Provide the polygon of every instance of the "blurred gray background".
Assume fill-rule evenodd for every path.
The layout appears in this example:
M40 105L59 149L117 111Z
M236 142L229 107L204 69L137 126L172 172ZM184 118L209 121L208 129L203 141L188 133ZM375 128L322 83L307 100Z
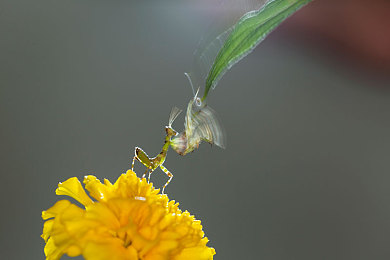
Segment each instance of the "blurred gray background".
M217 252L215 259L390 259L390 116L390 75L350 61L332 49L299 40L285 25L275 32L250 55L230 70L209 97L209 103L219 114L227 132L228 145L226 150L204 144L196 151L183 158L170 150L165 165L175 176L166 190L170 198L179 201L182 209L187 209L201 221L206 235ZM191 70L192 54L210 21L201 8L192 1L166 0L162 1L42 0L0 0L0 104L1 172L0 259L44 259L43 248L41 211L50 207L59 199L54 192L58 182L73 176L81 177L90 174L113 181L130 167L134 146L140 146L151 156L160 151L171 106L185 107L192 94L183 72ZM161 186L167 179L159 170L152 177L157 186ZM184 120L182 115L173 126L182 131Z

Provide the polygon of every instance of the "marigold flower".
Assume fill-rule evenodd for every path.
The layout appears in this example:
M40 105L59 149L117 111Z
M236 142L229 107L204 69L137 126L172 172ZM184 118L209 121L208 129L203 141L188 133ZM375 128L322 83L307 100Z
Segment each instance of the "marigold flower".
M47 260L53 260L60 259L63 254L73 257L81 255L88 260L130 260L134 259L153 260L173 259L200 260L213 259L216 250L207 246L208 240L204 235L200 221L191 216L189 212L182 212L175 201L169 201L167 195L158 194L159 190L155 188L144 179L139 179L133 171L129 170L126 174L122 174L113 185L106 178L102 184L95 176L89 175L84 178L85 189L89 192L90 198L76 177L71 178L60 184L56 190L56 195L66 195L72 197L83 205L84 209L66 200L61 200L47 210L42 212L42 217L45 221L42 236L46 243L44 250Z

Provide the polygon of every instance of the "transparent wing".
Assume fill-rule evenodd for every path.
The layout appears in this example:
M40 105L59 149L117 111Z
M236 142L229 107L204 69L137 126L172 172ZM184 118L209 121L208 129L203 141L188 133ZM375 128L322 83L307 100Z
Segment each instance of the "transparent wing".
M222 148L226 148L226 135L221 123L215 111L211 108L205 104L199 106L191 100L188 106L187 113L185 121L185 128L187 136L188 143L188 147L197 147L201 141L205 141L218 146Z
M175 151L181 155L184 155L196 149L202 141L205 141L218 146L222 148L226 148L226 134L215 111L204 103L197 103L198 99L196 95L188 104L185 119L185 130L178 135L173 137L171 141L171 146Z
M182 110L176 107L173 107L170 114L169 119L169 126L172 126L172 124L177 117L182 111Z
M226 135L224 130L216 113L213 109L208 106L202 108L200 112L196 115L194 120L200 124L195 128L194 133L195 136L199 136L200 139L216 145L222 148L226 148Z

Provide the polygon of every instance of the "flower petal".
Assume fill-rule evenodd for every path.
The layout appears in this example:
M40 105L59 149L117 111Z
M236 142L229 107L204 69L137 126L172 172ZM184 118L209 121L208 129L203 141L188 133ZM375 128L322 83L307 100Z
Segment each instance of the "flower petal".
M51 237L47 242L44 249L44 252L46 256L46 260L59 260L63 254L63 247L57 247L59 246L55 244L53 239Z
M84 178L85 189L89 191L90 196L96 200L95 202L89 197L77 178L71 178L57 186L56 194L70 196L86 207L82 208L66 200L59 201L52 207L42 213L42 217L45 221L42 237L46 243L45 250L46 260L59 260L64 253L71 257L81 255L87 260L114 260L135 259L156 260L177 259L175 260L193 259L208 260L213 258L215 250L207 246L208 241L203 232L201 223L187 211L182 212L175 201L169 201L168 196L159 194L157 190L144 179L139 179L133 171L129 170L126 174L122 174L113 185L106 179L103 184L95 176L88 176Z
M90 196L99 201L106 201L112 196L114 192L114 188L112 184L106 179L103 181L106 183L102 184L96 177L92 175L89 175L84 177L83 183L85 184L85 189L89 191Z
M127 259L130 260L134 259L135 260L139 259L137 251L131 246L126 248L121 245L118 240L113 240L111 241L106 241L106 243L89 242L86 246L83 255L86 260L108 260L106 259L115 260L123 260Z
M85 206L87 206L93 203L91 199L86 193L79 180L75 177L69 179L62 183L61 182L58 184L58 188L56 190L56 194L59 195L64 195L69 196L73 198L78 201Z
M187 248L183 249L180 254L174 257L173 260L208 260L213 259L213 254L214 256L216 252L215 252L214 248L210 248L202 246L197 246L199 247L195 247Z
M57 202L52 206L52 207L47 210L42 212L42 219L46 220L47 219L55 217L59 214L63 212L71 203L67 200L61 200Z

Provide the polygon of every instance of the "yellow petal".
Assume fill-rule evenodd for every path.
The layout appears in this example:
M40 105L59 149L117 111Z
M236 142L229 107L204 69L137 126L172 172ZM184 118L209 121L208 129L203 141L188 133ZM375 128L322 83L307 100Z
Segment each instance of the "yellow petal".
M71 257L81 255L87 260L136 260L140 259L149 260L164 260L171 259L182 260L191 259L208 260L213 258L215 250L206 246L208 241L203 232L201 223L186 211L182 212L175 201L170 201L166 195L158 194L158 190L156 189L144 179L139 179L132 170L120 176L113 185L106 179L103 184L95 176L85 176L84 183L91 197L96 199L95 202L91 199L76 178L71 178L57 186L56 194L70 196L84 205L85 209L78 206L66 200L59 201L52 207L42 213L42 218L46 220L43 229L42 237L46 243L45 250L46 260L59 260L63 254L67 254Z
M79 256L82 252L79 246L73 245L69 247L66 252L69 257L74 257Z
M118 242L113 241L108 243L99 243L91 242L87 244L84 250L83 255L86 260L108 260L106 259L113 260L138 260L138 254L136 250L131 246L126 248L122 246L123 245Z
M54 224L54 220L49 220L44 223L43 231L41 236L45 241L46 243L51 234L53 225Z
M46 256L46 260L59 260L63 254L63 247L59 247L55 244L53 239L51 237L47 242L44 249L44 252Z
M61 182L58 184L58 188L56 190L56 194L59 195L64 195L69 196L73 198L78 201L85 206L87 206L93 203L93 202L89 196L87 195L80 182L76 177L74 177L69 179L62 183Z
M52 206L52 207L47 210L42 212L42 219L46 220L47 219L55 217L59 214L63 212L66 208L68 208L71 203L67 200L61 200L57 202Z
M214 248L204 247L205 246L200 246L198 247L186 248L182 250L180 254L175 256L172 260L208 260L213 259L213 255L215 255L215 251Z
M115 190L114 192L113 186L106 178L103 185L95 176L89 175L84 177L84 181L83 182L85 185L85 189L89 191L90 196L94 198L99 201L106 201L115 195Z
M95 203L95 204L89 207L86 216L87 219L92 220L99 223L99 224L109 228L115 230L120 228L120 224L117 218L112 211L103 204L99 203Z

